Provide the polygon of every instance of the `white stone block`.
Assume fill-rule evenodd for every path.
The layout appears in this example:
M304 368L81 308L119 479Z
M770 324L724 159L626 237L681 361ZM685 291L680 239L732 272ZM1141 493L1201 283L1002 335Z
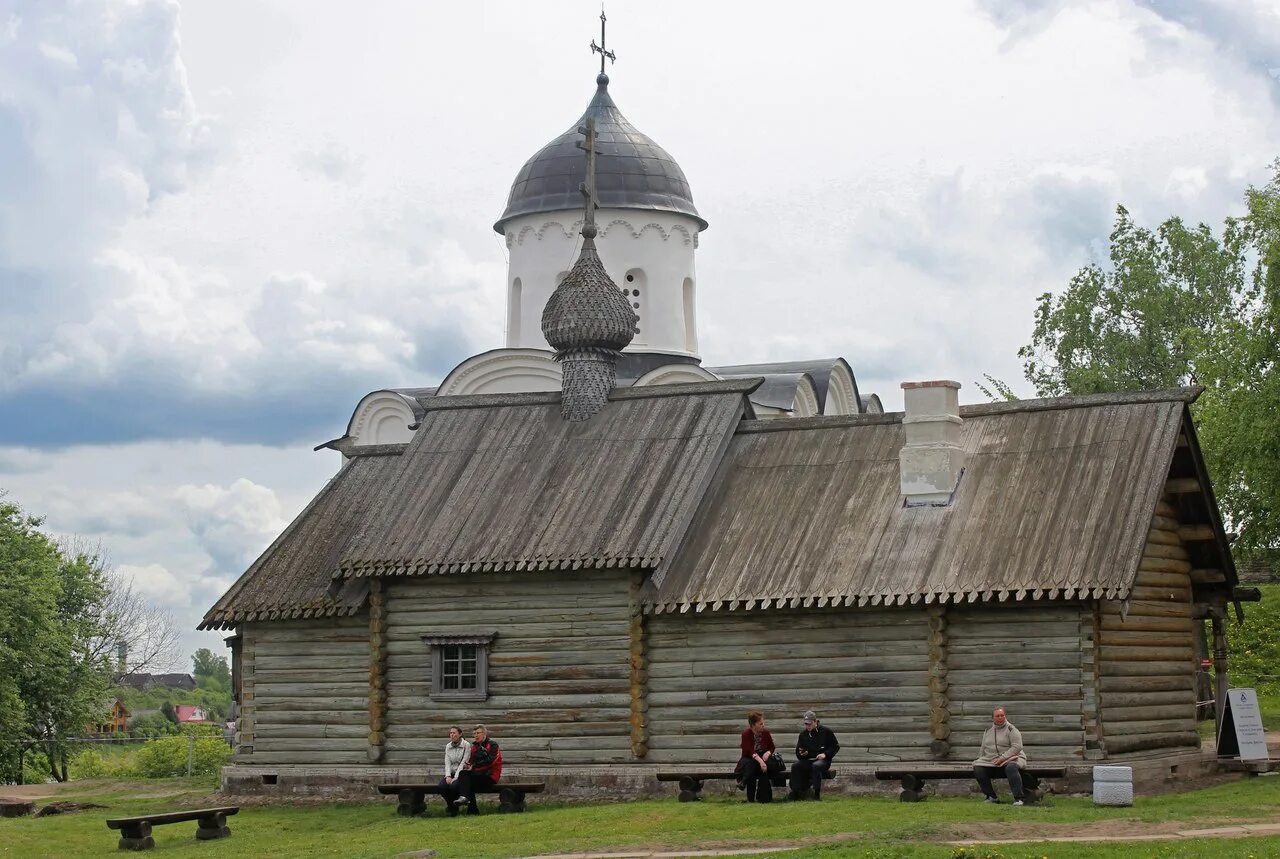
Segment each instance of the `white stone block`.
M1131 806L1133 802L1132 768L1125 766L1096 766L1093 770L1093 800L1095 805L1104 806Z

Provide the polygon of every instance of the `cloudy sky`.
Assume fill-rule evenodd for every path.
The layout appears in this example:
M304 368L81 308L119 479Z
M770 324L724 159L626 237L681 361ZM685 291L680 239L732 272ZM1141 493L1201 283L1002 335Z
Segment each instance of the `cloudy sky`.
M138 589L175 613L190 649L219 639L192 631L201 614L335 471L337 455L310 448L341 433L356 401L373 388L433 384L465 356L502 343L505 247L491 229L520 163L575 120L592 94L599 6L592 2L431 4L404 0L0 0L0 487L55 531L99 541ZM1117 202L1150 224L1172 214L1219 224L1280 153L1280 8L1267 2L1175 2L775 3L611 2L612 92L626 116L680 160L709 228L698 252L701 341L708 364L845 355L866 390L899 405L898 381L943 376L964 381L969 402L984 371L1018 382L1017 349L1029 336L1034 299L1101 254Z

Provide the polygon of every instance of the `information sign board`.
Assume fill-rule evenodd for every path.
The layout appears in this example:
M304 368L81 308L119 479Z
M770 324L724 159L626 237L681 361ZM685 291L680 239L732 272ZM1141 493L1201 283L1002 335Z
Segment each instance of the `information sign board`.
M1257 760L1264 761L1268 759L1266 740L1255 689L1229 689L1218 738L1217 751L1219 757L1230 757L1242 760Z

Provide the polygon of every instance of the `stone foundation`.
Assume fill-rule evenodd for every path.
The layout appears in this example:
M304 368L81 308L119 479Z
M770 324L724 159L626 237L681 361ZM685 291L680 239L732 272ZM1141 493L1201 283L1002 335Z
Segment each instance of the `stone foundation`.
M384 783L436 783L440 772L418 767L366 766L265 766L237 765L222 769L222 791L228 795L303 796L379 800L375 787ZM542 766L520 767L504 766L504 778L514 781L546 781L547 789L543 796L562 801L602 801L666 797L674 799L679 789L674 783L659 783L655 776L660 771L680 771L681 767L645 765L601 765L566 768ZM1215 757L1194 749L1164 754L1148 753L1109 758L1106 763L1133 767L1135 793L1140 796L1187 789L1203 779L1224 775ZM824 784L823 795L898 795L898 783L875 780L875 764L842 765L837 758L833 767L838 777ZM1093 763L1034 761L1036 765L1067 767L1066 778L1044 780L1058 794L1091 794ZM948 797L977 793L976 782L959 780L930 782L929 792ZM727 796L737 793L733 780L706 781L704 794ZM910 764L888 763L881 765L900 769ZM921 761L920 766L938 766L937 761Z

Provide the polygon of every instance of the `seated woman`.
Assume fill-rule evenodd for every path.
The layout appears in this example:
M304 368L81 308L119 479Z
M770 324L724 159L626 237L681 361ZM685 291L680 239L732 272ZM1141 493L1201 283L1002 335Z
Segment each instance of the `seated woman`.
M770 761L774 761L772 769L780 769L779 762L775 760L776 750L772 736L766 728L763 713L754 709L748 713L748 728L742 732L740 746L742 755L735 769L740 786L745 787L747 802L772 802L772 784L770 778Z

